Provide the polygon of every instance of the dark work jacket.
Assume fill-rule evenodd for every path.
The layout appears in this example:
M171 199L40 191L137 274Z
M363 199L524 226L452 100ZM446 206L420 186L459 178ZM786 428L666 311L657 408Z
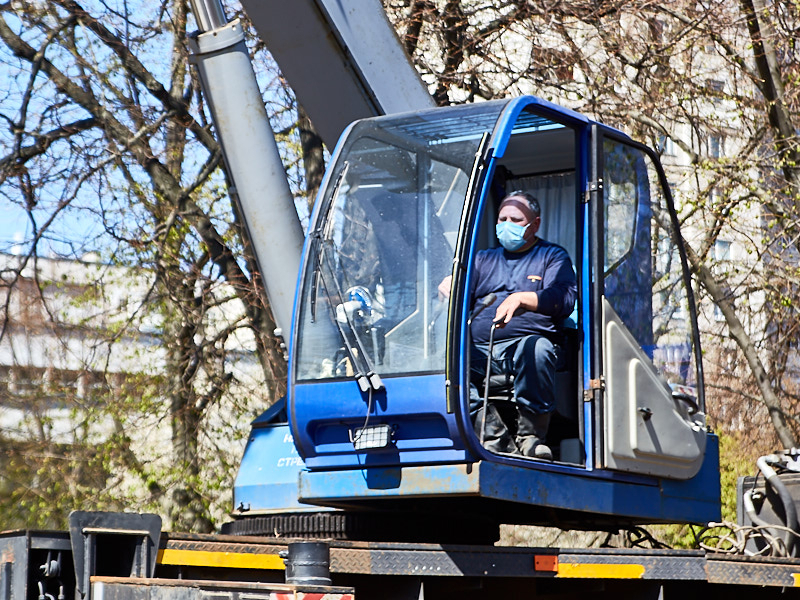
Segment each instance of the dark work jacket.
M572 313L577 295L576 277L568 252L560 246L540 239L528 250L520 253L507 251L501 247L480 251L477 255L472 279L471 308L482 298L493 292L498 296L495 302L480 313L473 321L471 329L474 343L488 343L490 329L497 307L511 293L533 291L538 294L538 308L536 312L526 311L514 315L506 326L495 331L495 341L532 334L544 335L557 342L559 338L559 325Z

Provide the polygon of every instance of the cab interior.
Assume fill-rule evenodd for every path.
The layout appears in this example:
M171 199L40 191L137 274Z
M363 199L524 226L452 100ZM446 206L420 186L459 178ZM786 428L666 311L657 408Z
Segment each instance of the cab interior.
M577 164L577 133L575 129L524 112L515 128L503 157L497 160L480 220L477 244L477 250L498 246L494 231L500 200L511 191L527 191L539 200L541 212L541 225L537 236L558 244L567 250L580 279L580 250L579 187L576 182ZM547 440L557 462L581 465L585 463L582 403L581 334L577 304L581 301L579 297L572 315L563 323L565 366L556 373L556 408L550 424ZM515 426L512 385L495 378L490 384L489 395L495 402L513 436ZM536 118L539 127L530 132L518 125L527 119ZM483 382L476 382L479 390L483 393Z

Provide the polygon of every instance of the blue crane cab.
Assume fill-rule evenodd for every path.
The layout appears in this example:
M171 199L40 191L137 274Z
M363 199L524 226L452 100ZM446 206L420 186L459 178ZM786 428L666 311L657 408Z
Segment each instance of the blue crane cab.
M689 272L672 198L656 153L620 132L536 97L524 97L361 120L351 125L340 138L315 207L304 250L289 348L288 424L297 454L297 501L292 508L313 506L364 512L403 511L494 520L503 523L540 523L583 528L662 522L705 522L719 518L718 442L706 426L700 346ZM526 190L539 200L542 215L538 236L566 248L575 266L579 295L572 315L561 324L566 361L556 374L556 409L547 435L553 461L492 452L483 447L469 411L471 334L467 322L481 299L469 297L476 253L497 245L494 230L500 200L511 190ZM237 518L281 510L267 501L270 474L259 451L271 429L255 426L236 485ZM513 410L513 394L495 401ZM483 394L484 383L472 382Z

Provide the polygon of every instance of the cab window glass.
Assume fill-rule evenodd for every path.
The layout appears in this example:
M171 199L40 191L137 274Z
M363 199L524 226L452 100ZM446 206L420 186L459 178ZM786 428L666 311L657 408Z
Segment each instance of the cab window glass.
M478 128L494 121L501 105L487 106L483 113L470 109L473 120L445 119L443 127L433 128L420 118L364 121L356 127L335 168L334 183L316 228L317 233L303 282L295 367L298 380L352 376L362 353L380 375L444 371L446 305L439 297L437 286L451 272L455 243L473 161L483 131Z
M605 223L604 264L604 293L614 310L667 383L674 385L694 385L696 381L696 368L693 349L693 335L687 309L687 292L679 252L679 235L673 228L666 206L666 197L660 183L655 165L649 155L638 149L613 140L604 140L604 213Z

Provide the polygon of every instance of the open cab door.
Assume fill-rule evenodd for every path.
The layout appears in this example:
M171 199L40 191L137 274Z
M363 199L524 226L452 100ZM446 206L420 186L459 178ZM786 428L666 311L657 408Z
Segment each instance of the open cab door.
M603 276L595 278L593 296L601 300L593 304L595 368L601 375L593 380L600 393L600 423L597 454L602 468L686 480L697 474L703 462L707 436L696 316L685 255L670 192L658 160L648 148L594 127L593 169L594 173L593 216L596 234L594 269Z

